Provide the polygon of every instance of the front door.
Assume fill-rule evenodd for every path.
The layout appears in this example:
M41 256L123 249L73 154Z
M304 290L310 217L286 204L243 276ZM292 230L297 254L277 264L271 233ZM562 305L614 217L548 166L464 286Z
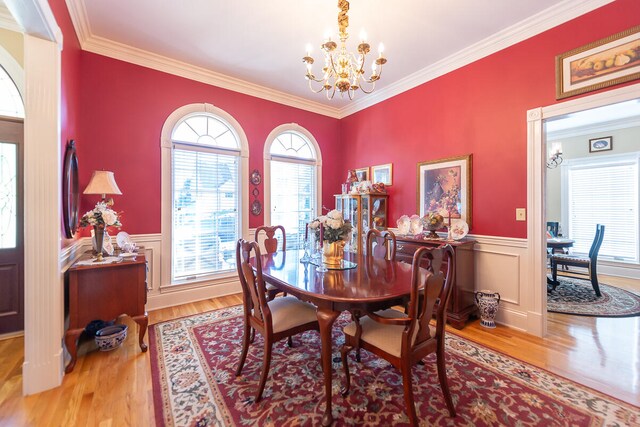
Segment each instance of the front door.
M23 184L22 180L23 172L22 162L23 150L23 124L22 119L17 119L0 117L0 335L23 330L24 316L24 289L23 282L24 254L23 231Z

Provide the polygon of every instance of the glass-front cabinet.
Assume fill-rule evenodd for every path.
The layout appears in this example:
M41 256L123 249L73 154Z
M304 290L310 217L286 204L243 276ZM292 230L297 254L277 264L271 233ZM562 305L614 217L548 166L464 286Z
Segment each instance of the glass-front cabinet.
M350 221L353 226L352 236L349 243L348 248L353 251L361 252L365 245L366 234L371 227L378 229L385 229L388 225L388 194L363 193L365 194L343 194L335 195L336 205L336 209L342 212L344 219Z

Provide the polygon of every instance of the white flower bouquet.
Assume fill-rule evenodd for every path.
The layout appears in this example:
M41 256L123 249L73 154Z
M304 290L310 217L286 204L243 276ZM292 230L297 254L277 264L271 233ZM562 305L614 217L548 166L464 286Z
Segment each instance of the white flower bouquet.
M80 222L81 227L91 226L101 228L105 228L110 226L121 227L121 224L118 213L113 210L104 202L98 202L95 208L85 213Z
M320 226L322 223L323 235L323 239L329 243L333 243L341 240L346 241L349 239L352 228L352 224L348 221L344 221L342 214L340 211L334 209L327 214L328 215L318 217L309 224L309 228L316 234L316 239L319 239L320 230Z

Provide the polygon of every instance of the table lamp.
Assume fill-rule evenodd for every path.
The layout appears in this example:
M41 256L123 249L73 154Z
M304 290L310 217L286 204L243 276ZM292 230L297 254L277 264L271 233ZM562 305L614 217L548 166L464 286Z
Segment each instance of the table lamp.
M98 194L102 195L102 201L108 205L113 205L113 199L105 200L108 193L109 194L121 195L122 194L115 180L113 172L101 170L102 171L94 171L89 183L83 192L83 194Z

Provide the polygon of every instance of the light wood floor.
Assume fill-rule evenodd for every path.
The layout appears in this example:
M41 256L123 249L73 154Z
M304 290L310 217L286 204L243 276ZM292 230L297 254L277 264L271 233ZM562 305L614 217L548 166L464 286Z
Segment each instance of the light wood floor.
M22 397L23 338L14 338L0 341L0 426L153 426L155 422L149 359L149 353L141 353L132 333L120 350L106 353L93 351L94 345L89 341L81 345L78 362L73 372L65 376L61 387L34 396ZM501 325L493 330L482 328L476 320L457 333L465 337L628 402L640 407L640 317L611 319L573 316L549 313L548 337L538 338ZM150 312L150 324L242 303L239 294ZM640 291L638 282L618 281L603 277L604 282ZM137 330L135 324L127 318L123 320L133 330Z

